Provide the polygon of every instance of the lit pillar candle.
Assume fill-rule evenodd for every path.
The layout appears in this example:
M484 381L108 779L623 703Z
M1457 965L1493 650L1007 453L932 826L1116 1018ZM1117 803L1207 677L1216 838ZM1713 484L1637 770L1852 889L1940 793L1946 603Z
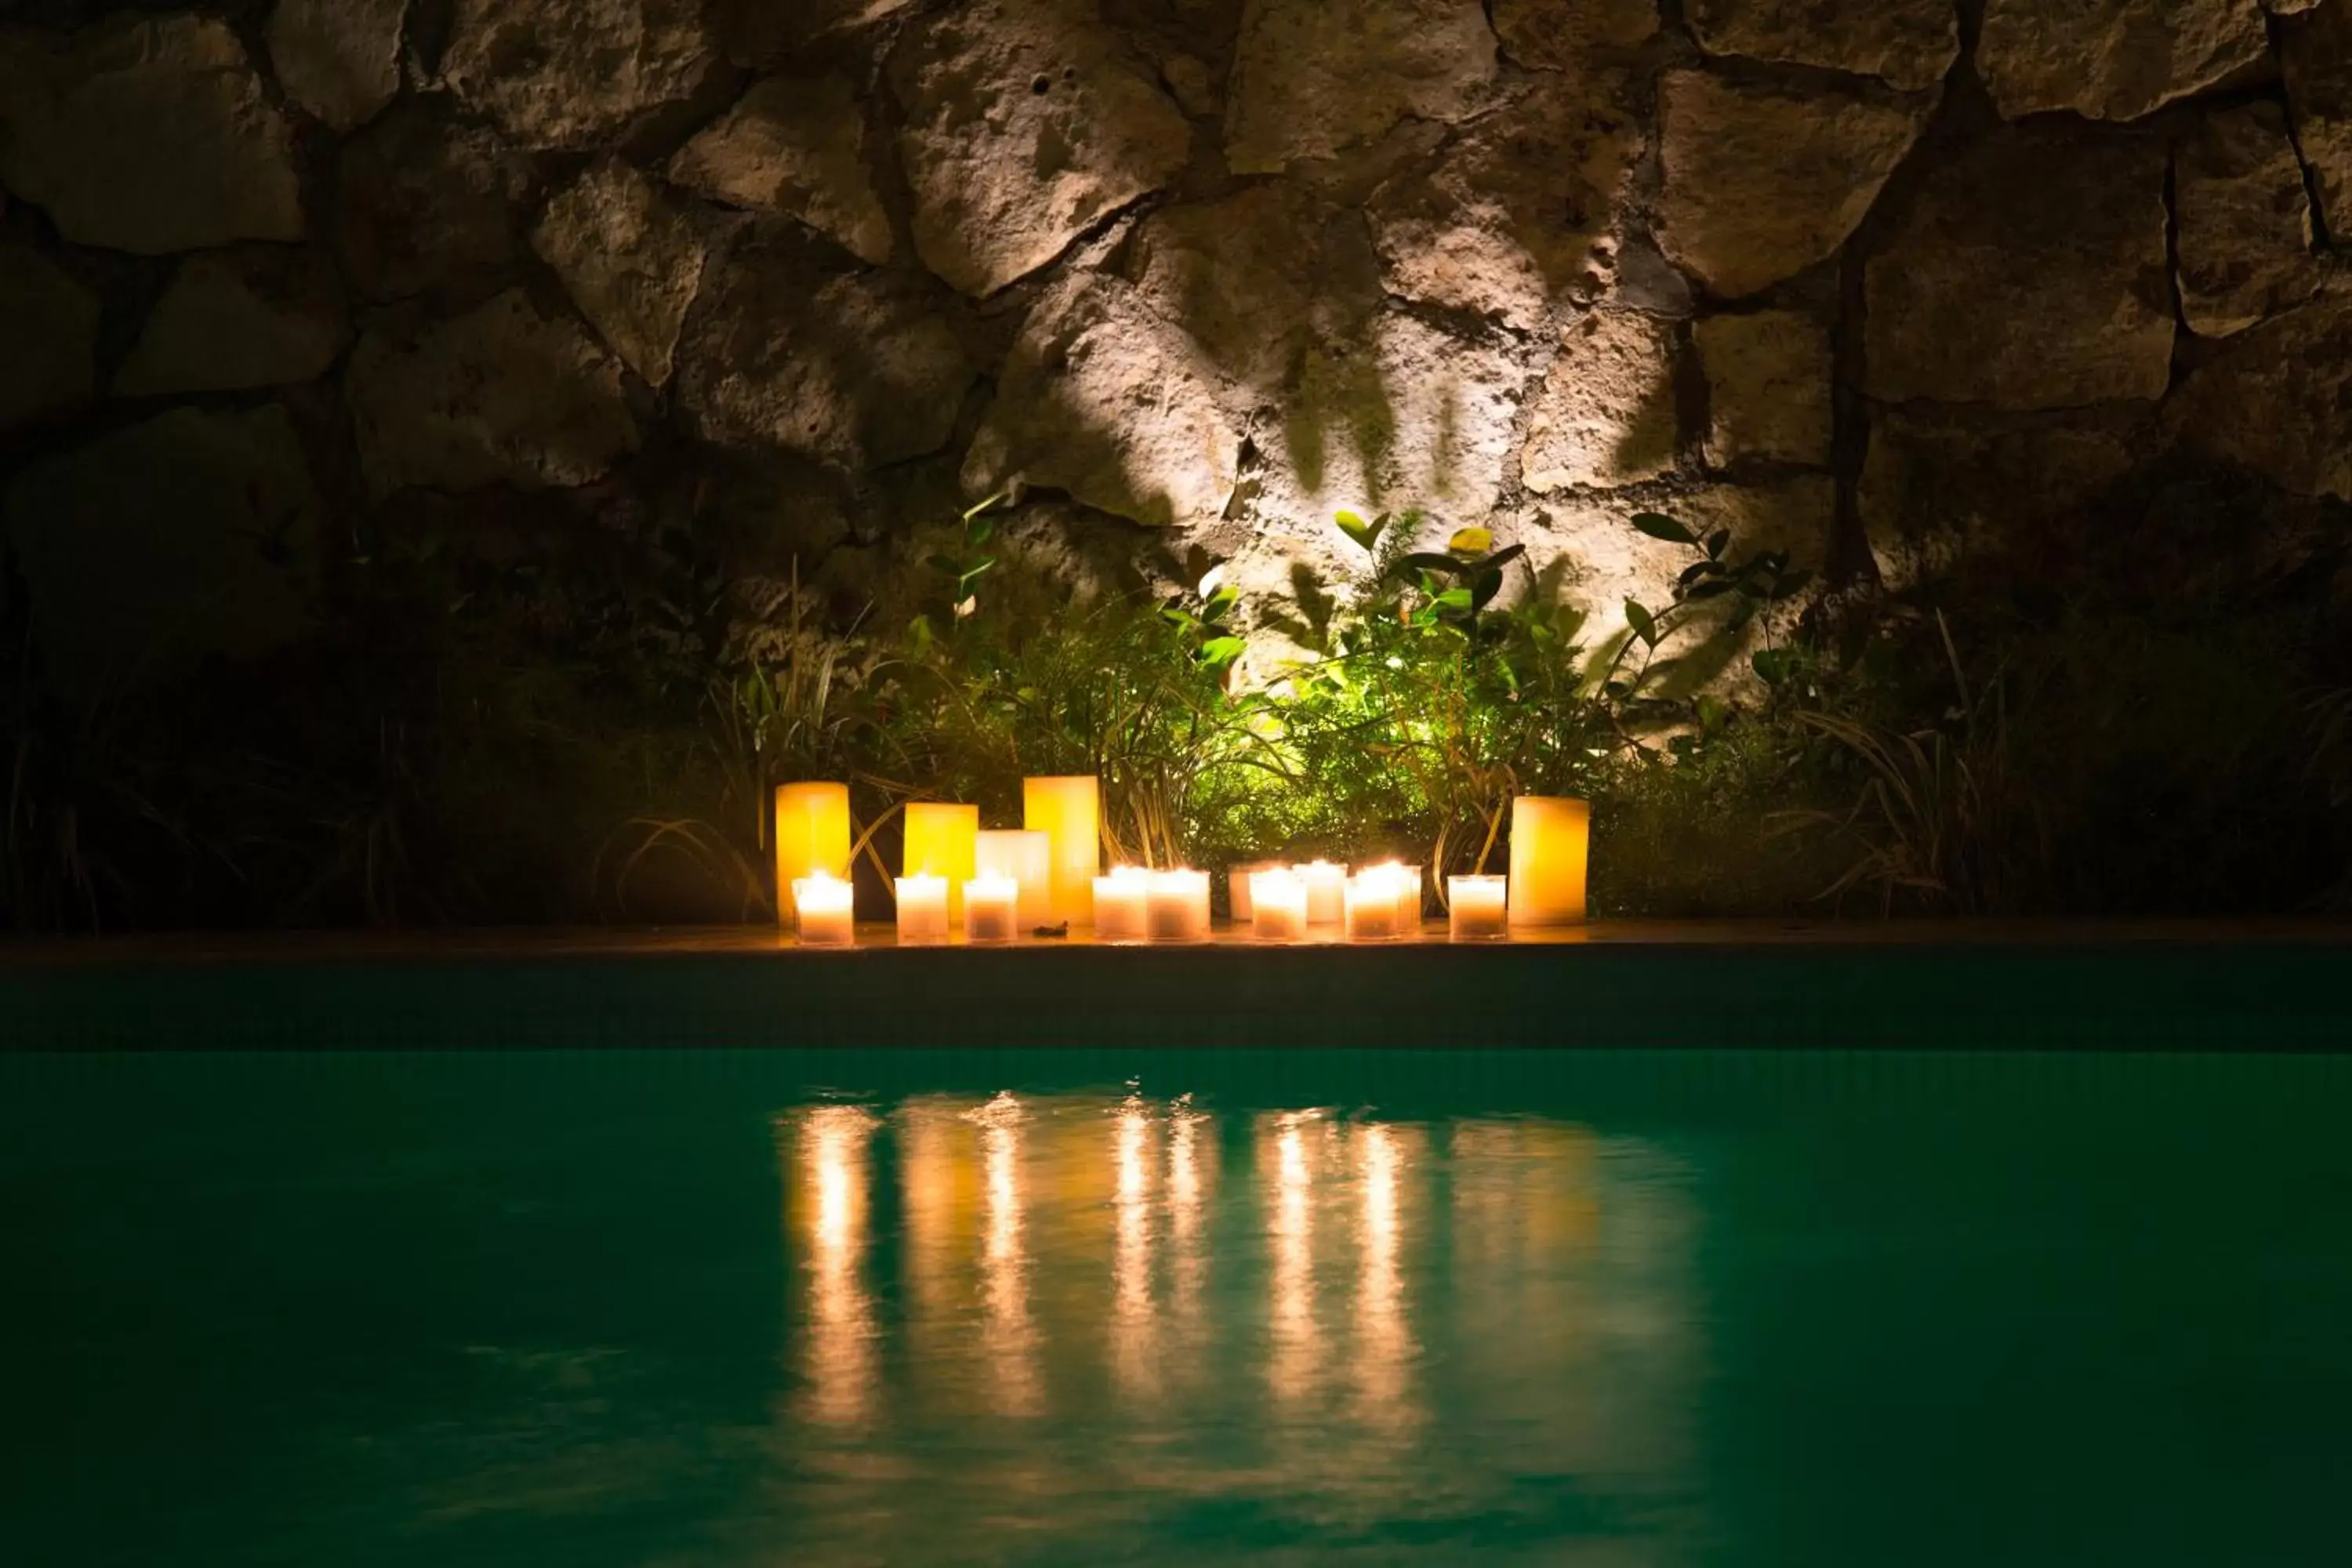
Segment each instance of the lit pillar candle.
M1094 879L1101 873L1099 780L1091 775L1028 778L1024 781L1024 828L1045 832L1051 840L1050 923L1069 922L1076 928L1093 924Z
M1148 928L1147 912L1150 873L1136 867L1115 868L1109 875L1096 878L1093 886L1094 933L1098 940L1108 942L1132 942L1146 939Z
M1253 871L1242 879L1249 888L1254 932L1262 941L1295 941L1304 936L1307 927L1307 888L1304 880L1286 866Z
M951 928L961 928L964 920L964 887L977 873L978 806L967 805L911 803L905 807L905 847L902 860L903 876L929 875L944 879L948 889L948 918Z
M845 947L855 945L854 889L851 883L820 871L792 882L793 899L796 913L799 941L804 946Z
M1511 926L1539 926L1574 923L1585 920L1590 813L1588 803L1566 798L1528 796L1513 801L1509 871L1508 920Z
M1418 864L1404 868L1400 889L1400 908L1401 935L1417 936L1421 931L1425 898L1425 868Z
M945 941L949 933L948 883L942 876L919 874L896 879L898 934L902 944Z
M1338 925L1343 921L1344 898L1348 877L1346 868L1331 862L1318 860L1296 868L1306 889L1307 922L1311 925Z
M1391 865L1367 867L1348 880L1344 893L1345 932L1349 941L1386 941L1399 935L1400 869Z
M1052 912L1051 884L1051 837L1046 832L1029 830L982 830L977 835L976 856L977 870L1014 879L1019 885L1019 919L1024 931L1058 923Z
M1259 872L1288 868L1286 862L1272 860L1257 860L1234 867L1228 875L1231 918L1236 926L1253 922L1255 896L1253 879Z
M851 824L847 785L838 783L803 783L780 785L772 797L777 900L780 923L790 924L793 918L791 891L793 882L818 873L843 879L850 875Z
M1183 868L1152 872L1148 889L1146 908L1148 933L1153 942L1203 942L1210 934L1208 873Z
M964 924L968 941L977 943L1013 942L1020 931L1017 880L985 871L964 884Z
M1454 942L1500 940L1507 935L1507 878L1497 876L1455 876L1448 879L1449 935Z

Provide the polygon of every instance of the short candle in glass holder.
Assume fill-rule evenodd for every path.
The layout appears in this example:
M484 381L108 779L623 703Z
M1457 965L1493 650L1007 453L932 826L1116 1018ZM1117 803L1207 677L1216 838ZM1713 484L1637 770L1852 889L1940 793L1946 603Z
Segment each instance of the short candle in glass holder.
M1507 936L1507 879L1501 876L1468 875L1449 877L1447 883L1449 905L1449 933L1451 941L1457 942L1505 940Z
M977 834L976 860L978 871L1006 877L1019 883L1019 919L1024 931L1057 924L1054 910L1050 835L1041 830L982 830Z
M792 885L801 945L815 947L845 947L855 945L854 884L820 871L794 880Z
M1228 872L1229 898L1232 921L1237 926L1252 923L1254 919L1254 893L1252 879L1258 872L1288 868L1286 862L1272 860L1256 860L1237 865Z
M1343 922L1345 893L1348 879L1347 868L1328 861L1318 860L1295 868L1305 886L1307 896L1307 921L1309 925L1338 925Z
M1248 886L1253 930L1259 941L1296 941L1305 936L1307 926L1307 888L1304 880L1286 866L1251 871L1241 880Z
M945 941L949 933L947 880L940 876L919 874L896 879L898 935L901 944Z
M964 926L968 942L974 943L1007 943L1016 941L1019 934L1019 885L1016 879L984 871L964 884Z
M1152 872L1149 887L1146 908L1148 934L1153 942L1204 942L1210 935L1209 880L1206 872L1181 868Z
M1093 880L1094 930L1097 940L1107 942L1139 942L1147 938L1147 908L1151 873L1140 868L1120 867Z
M1349 941L1388 941L1400 936L1399 915L1402 888L1410 884L1401 868L1391 864L1365 868L1347 881L1344 897L1345 931Z

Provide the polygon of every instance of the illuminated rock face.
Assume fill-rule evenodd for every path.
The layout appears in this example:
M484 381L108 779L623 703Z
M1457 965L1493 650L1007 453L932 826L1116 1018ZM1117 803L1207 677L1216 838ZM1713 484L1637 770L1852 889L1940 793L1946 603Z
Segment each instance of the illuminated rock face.
M2049 534L2166 462L2220 464L2283 498L2346 493L2340 248L2352 230L2352 0L1990 0L1965 56L1957 0L1685 0L1671 27L1654 0L285 0L226 21L163 0L75 28L71 5L0 5L0 488L93 484L107 453L189 467L193 485L298 447L332 516L505 510L720 525L745 546L746 617L803 565L846 602L878 598L971 500L1017 484L1003 536L1064 582L1150 580L1193 551L1228 563L1247 626L1266 628L1297 566L1341 576L1361 566L1329 512L1425 507L1435 527L1487 526L1612 624L1623 598L1667 593L1680 557L1623 538L1628 512L1653 510L1761 531L1802 557L1912 576L1993 531ZM218 421L268 398L284 406L257 446Z

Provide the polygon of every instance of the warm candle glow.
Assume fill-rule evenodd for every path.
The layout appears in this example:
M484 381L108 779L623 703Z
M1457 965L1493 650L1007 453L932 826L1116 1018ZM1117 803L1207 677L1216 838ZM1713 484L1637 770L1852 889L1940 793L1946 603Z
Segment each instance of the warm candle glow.
M1496 876L1456 876L1448 879L1449 932L1452 942L1498 941L1507 936L1507 878Z
M1562 798L1528 796L1513 801L1510 854L1508 917L1511 926L1539 926L1573 923L1585 920L1590 811L1586 802Z
M968 940L973 942L1011 942L1020 935L1019 885L1015 879L984 872L964 884L965 929Z
M1232 921L1237 926L1253 923L1255 912L1253 877L1258 872L1288 868L1286 862L1273 860L1258 860L1237 865L1228 873L1229 897Z
M1306 935L1307 892L1305 881L1287 867L1253 871L1241 880L1250 887L1253 928L1257 939L1273 941L1296 941Z
M1309 925L1337 925L1342 922L1344 915L1344 896L1348 875L1345 868L1332 862L1318 860L1296 868L1307 889L1307 919Z
M1181 868L1152 872L1146 900L1147 930L1153 942L1205 942L1210 936L1209 879L1206 872Z
M1131 942L1144 940L1148 933L1147 910L1150 873L1139 868L1120 867L1094 880L1094 929L1097 939L1108 942Z
M1050 923L1070 922L1076 929L1094 924L1094 883L1101 869L1099 780L1091 775L1028 778L1024 782L1024 828L1045 832L1051 840Z
M1003 876L1019 883L1019 921L1024 932L1058 924L1052 909L1051 836L1042 830L982 830L977 835L977 871Z
M940 876L919 874L896 880L898 934L901 943L945 941L949 933L948 881Z
M773 831L779 923L789 924L794 919L790 890L795 881L820 872L840 879L849 877L852 839L848 790L845 784L818 782L784 784L775 790L773 800Z
M930 875L944 879L948 888L948 917L951 929L964 924L964 886L977 872L978 809L976 805L930 803L909 803L905 808L905 845L902 858L902 875Z
M1347 882L1344 896L1345 932L1350 941L1390 941L1402 934L1400 914L1403 900L1411 887L1411 875L1393 862L1361 868Z
M852 883L821 872L793 881L793 901L796 911L799 940L802 945L840 947L855 945L854 889Z

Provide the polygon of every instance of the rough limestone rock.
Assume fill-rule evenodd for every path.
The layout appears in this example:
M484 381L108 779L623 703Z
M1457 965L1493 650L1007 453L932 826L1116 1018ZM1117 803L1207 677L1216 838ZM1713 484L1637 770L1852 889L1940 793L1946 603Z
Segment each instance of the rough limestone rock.
M1926 112L1829 90L1799 93L1736 83L1706 71L1669 72L1663 84L1663 187L1659 239L1667 255L1726 300L1751 295L1827 258L1850 236L1920 132Z
M2352 238L2352 5L2334 0L2306 14L2284 19L2280 26L2284 78L2300 153L2315 176L2323 222L2338 243Z
M2042 112L2071 110L2094 119L2126 121L2147 114L2167 103L2242 78L2265 61L2269 37L2258 0L1988 0L1976 55L1977 68L2003 116L2012 120Z
M45 649L64 679L100 681L132 662L204 654L252 655L286 644L310 626L320 504L300 444L283 409L274 405L237 413L176 409L34 464L9 484L5 507L5 531L24 569Z
M1768 310L1747 314L1714 316L1696 324L1695 339L1709 393L1709 423L1703 447L1707 465L1719 470L1748 458L1827 467L1832 433L1832 349L1826 331L1813 319L1792 311Z
M698 232L653 180L633 166L610 159L593 166L551 200L533 237L534 247L557 273L583 313L629 366L656 387L668 381L679 333L702 277L708 251Z
M798 54L803 47L829 33L858 27L907 9L915 0L709 0L711 25L730 60L742 66L761 68L771 68Z
M2015 409L2056 408L2115 398L2157 398L2168 385L2175 325L2167 268L2164 148L2155 142L2010 131L1990 138L1927 179L1903 225L1866 267L1866 389L1877 398L1981 402Z
M303 217L290 126L264 99L262 84L236 34L223 22L193 15L105 23L60 41L28 34L0 34L0 184L47 210L65 237L84 244L151 255L205 247L240 239L296 240L303 236Z
M1628 634L1623 605L1629 598L1654 611L1671 603L1675 581L1695 558L1689 549L1652 539L1629 527L1626 499L1568 497L1547 502L1506 531L1527 546L1532 569L1557 584L1565 601L1586 611L1582 639L1596 649ZM1713 485L1643 503L1645 509L1665 511L1702 533L1729 528L1738 554L1763 549L1786 550L1793 564L1817 571L1825 558L1835 519L1835 485L1827 476L1796 476L1761 486ZM1708 633L1709 617L1671 646L1678 664L1664 677L1664 694L1686 696L1706 689L1727 695L1747 695L1756 685L1747 656L1760 633L1756 626Z
M339 132L348 132L386 108L401 88L401 47L408 0L278 0L268 24L267 39L273 65L289 99Z
M1491 0L1492 23L1505 55L1516 64L1539 68L1580 71L1589 68L1599 50L1632 50L1654 37L1661 24L1657 0Z
M583 485L605 475L617 458L638 449L639 433L623 395L620 365L569 317L547 317L518 289L406 342L372 331L356 347L345 377L362 470L370 490L379 499L413 486L464 491L502 482L525 489Z
M1494 318L1518 331L1536 331L1549 321L1555 300L1588 303L1608 287L1614 247L1613 225L1637 141L1631 116L1607 103L1547 86L1476 124L1434 163L1383 185L1372 197L1370 213L1389 291L1402 298Z
M1250 0L1244 16L1229 98L1226 159L1235 173L1266 173L1373 140L1407 118L1443 122L1458 121L1478 106L1496 71L1497 45L1480 0Z
M2167 407L2168 417L2182 439L2202 451L2255 470L2293 493L2352 500L2352 299L2337 294L2273 319L2231 339L2221 354L2190 376Z
M777 447L828 463L866 469L939 452L950 439L974 369L934 299L895 279L867 275L821 278L754 245L711 267L680 351L677 395L702 437L723 445Z
M1692 0L1685 13L1699 44L1708 53L1817 67L1875 76L1906 90L1922 90L1942 80L1959 54L1958 11L1954 0Z
M866 117L848 79L837 75L811 79L772 78L756 84L731 111L695 138L672 159L667 174L672 182L718 203L794 217L832 238L860 258L877 266L889 260L893 241L889 219L875 186L866 145Z
M1677 429L1675 372L1678 333L1673 323L1635 311L1595 310L1568 327L1530 416L1522 460L1522 484L1541 495L1571 487L1616 488L1655 478L1675 467Z
M1061 490L1086 505L1146 524L1196 523L1222 515L1236 484L1241 437L1221 411L1213 367L1187 335L1151 314L1134 288L1112 279L1079 276L1045 293L1030 315L1001 376L996 396L967 455L961 477L967 492L983 496L1019 478L1036 488Z
M1332 208L1291 183L1254 184L1216 203L1164 207L1139 226L1131 251L1130 275L1156 316L1182 327L1223 374L1278 401L1310 342L1360 338L1381 297L1381 278L1360 216Z
M463 100L495 121L518 144L530 148L585 148L617 136L642 116L692 96L717 63L716 44L705 26L703 0L457 0L441 64L444 79Z
M2174 178L2179 290L2185 319L2192 331L2208 337L2228 336L2313 296L2324 277L2312 250L2314 230L2304 174L2276 105L2259 103L2212 116L2177 150Z
M1875 414L1857 495L1861 521L1883 584L1896 590L1940 575L1967 555L2030 542L2053 530L2084 526L2081 514L2131 472L2136 463L2129 430L2099 425L1982 424L1949 413L1940 416L1887 409Z
M87 404L94 394L94 353L101 310L96 295L26 245L0 242L0 432Z
M153 308L127 362L115 377L112 391L118 397L245 389L311 381L328 373L349 337L347 319L338 282L322 258L310 251L262 247L200 253L183 262Z
M434 289L477 296L496 285L521 253L520 210L531 189L532 173L528 160L508 149L487 129L441 121L413 107L397 109L344 145L340 161L336 233L340 253L355 289L372 300L397 299Z
M906 120L899 136L901 163L912 189L914 244L926 265L963 293L989 295L1047 264L1099 221L1171 180L1188 162L1190 123L1113 34L1070 0L972 0L908 38L892 58L890 75Z

